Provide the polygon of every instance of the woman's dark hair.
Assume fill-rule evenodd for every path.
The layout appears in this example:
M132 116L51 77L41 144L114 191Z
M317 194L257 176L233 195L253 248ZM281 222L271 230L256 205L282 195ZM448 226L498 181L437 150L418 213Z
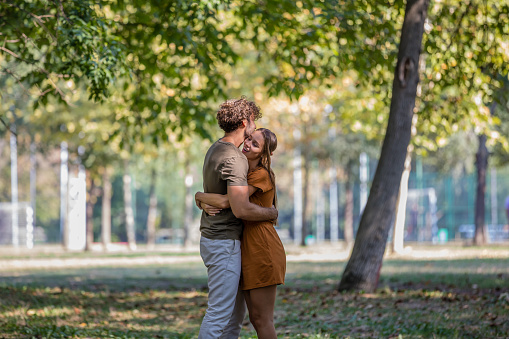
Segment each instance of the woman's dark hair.
M216 118L220 127L223 131L227 133L232 132L236 130L242 125L242 121L245 119L249 120L252 114L255 120L259 119L262 115L258 106L253 102L248 100L243 96L239 99L231 99L221 104L219 110L217 111Z
M260 128L256 130L262 133L264 141L264 144L261 157L259 164L269 172L271 182L274 188L274 206L277 207L277 199L276 186L275 175L271 168L271 157L272 153L276 150L277 146L277 137L273 132L268 129Z

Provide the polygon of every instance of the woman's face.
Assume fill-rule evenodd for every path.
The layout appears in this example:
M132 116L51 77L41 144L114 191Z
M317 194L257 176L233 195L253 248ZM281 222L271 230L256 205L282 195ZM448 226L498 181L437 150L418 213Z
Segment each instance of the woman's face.
M261 131L256 131L244 140L244 145L242 151L248 160L255 160L261 158L263 150L264 144L264 139Z

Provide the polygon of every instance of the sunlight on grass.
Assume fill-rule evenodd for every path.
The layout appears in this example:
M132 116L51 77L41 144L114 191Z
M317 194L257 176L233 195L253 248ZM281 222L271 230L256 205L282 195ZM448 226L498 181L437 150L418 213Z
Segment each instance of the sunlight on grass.
M335 291L346 261L308 262L289 261L287 266L286 285L278 288L275 315L276 327L281 338L345 338L378 337L425 338L502 337L509 332L509 258L423 259L388 258L384 261L379 288L375 293L339 293ZM207 304L207 282L206 269L200 261L168 265L155 265L124 267L87 267L71 269L59 269L7 271L0 272L0 326L3 338L160 338L196 338ZM241 338L257 338L246 317Z

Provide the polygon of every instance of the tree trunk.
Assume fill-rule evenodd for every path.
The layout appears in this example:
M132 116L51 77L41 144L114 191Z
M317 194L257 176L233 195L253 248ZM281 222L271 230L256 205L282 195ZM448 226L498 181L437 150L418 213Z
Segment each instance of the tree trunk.
M10 148L11 166L11 205L12 203L11 216L12 244L15 248L19 246L19 228L18 211L19 207L18 202L18 166L17 135L11 132L10 138L10 142L11 150ZM16 132L16 125L13 124L10 130Z
M345 199L344 226L344 239L348 247L352 245L354 241L353 217L354 207L354 199L353 186L350 178L351 174L347 172L347 176L345 184Z
M323 185L320 174L316 170L314 183L316 195L315 199L316 203L316 244L323 243L325 239L325 200L323 194ZM320 164L317 165L320 166Z
M347 290L362 290L370 292L374 291L377 286L388 235L395 210L403 168L411 135L412 120L417 88L419 79L418 68L423 32L429 0L408 0L406 7L397 62L393 84L391 105L389 119L380 157L367 203L361 219L352 254L347 264L338 288L340 291Z
M330 225L330 239L331 243L335 243L338 241L339 225L338 206L339 208L338 197L338 190L337 171L335 167L331 167L329 172L330 178L329 201Z
M185 195L184 226L184 246L188 248L191 244L191 238L190 234L193 221L193 212L194 196L192 191L193 179L192 175L189 161L186 161L186 170L185 183L186 191Z
M151 171L150 185L149 194L149 207L147 219L147 226L146 224L147 232L147 242L148 248L153 249L155 244L155 234L157 211L157 197L155 191L157 175L158 174L154 166Z
M408 194L408 185L409 177L411 169L411 147L409 147L405 161L405 168L402 176L401 177L400 187L396 211L396 215L393 230L393 244L392 251L399 254L403 252L404 246L404 234L405 226L406 210Z
M92 245L94 241L93 220L93 210L97 199L96 194L96 187L93 179L89 172L87 175L87 179L89 188L87 197L86 210L86 238L85 251L92 251Z
M308 234L309 230L309 223L308 219L309 211L308 205L309 197L309 185L310 179L309 181L310 171L310 162L307 152L304 158L304 164L303 192L303 196L302 219L302 226L301 241L300 246L306 246L306 242L305 240Z
M109 250L111 243L111 209L112 191L112 187L109 168L105 166L102 178L103 189L102 192L102 206L101 229L101 235L103 248L105 251Z
M475 207L475 227L474 244L478 246L486 244L487 240L485 222L485 200L486 178L486 174L488 162L488 151L486 145L486 135L479 135L479 147L476 156L477 178L477 187Z
M60 168L60 237L63 245L66 250L68 247L69 226L68 217L68 188L69 180L68 157L68 150L66 142L62 142L60 152L61 161Z
M36 201L37 191L36 187L37 179L37 150L36 145L34 141L34 136L32 139L30 146L30 204L32 209L32 213L33 227L35 228L37 224L36 217Z
M132 202L132 195L131 184L132 180L131 176L129 172L129 164L128 160L125 160L124 163L123 188L124 192L124 202L125 220L127 239L128 245L130 250L136 250L135 229L134 216Z

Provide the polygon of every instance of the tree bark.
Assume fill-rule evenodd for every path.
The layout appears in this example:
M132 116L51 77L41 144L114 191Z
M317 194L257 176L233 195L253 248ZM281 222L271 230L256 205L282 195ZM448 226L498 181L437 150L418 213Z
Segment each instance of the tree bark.
M158 174L154 166L151 171L150 185L149 194L149 207L147 219L147 226L146 224L147 232L147 244L150 249L154 248L155 242L155 234L157 211L157 197L155 191L157 175Z
M338 241L339 225L339 220L338 211L339 207L338 198L338 188L337 171L335 167L331 167L329 171L330 178L329 199L330 228L330 239L331 243L335 243Z
M132 193L131 186L132 178L129 172L129 164L128 160L125 160L124 163L123 188L124 192L124 201L125 221L127 238L128 246L130 250L136 250L135 229L134 216L132 202Z
M111 243L111 209L112 191L112 187L109 168L105 167L102 178L103 189L102 192L102 206L101 229L101 235L103 248L105 251L109 250Z
M30 204L32 209L33 215L32 214L33 225L34 229L37 225L36 212L37 187L37 149L33 135L30 146ZM1 149L0 154L1 156Z
M85 251L92 251L92 245L94 241L93 218L93 210L97 199L96 192L97 188L96 187L93 179L89 172L86 177L89 184L89 193L87 197L86 212L86 240Z
M301 241L300 246L306 246L306 242L305 240L308 234L309 230L309 223L308 219L309 211L308 205L309 197L309 185L310 179L309 181L310 171L310 160L307 152L304 157L304 161L303 168L304 166L303 188L303 196L302 219L302 228Z
M475 207L475 227L474 244L478 246L486 244L487 240L485 222L485 200L486 178L486 174L488 162L488 151L486 145L486 135L479 135L479 147L476 156L477 178L477 187Z
M193 219L193 212L194 196L192 191L193 177L192 175L189 161L186 161L186 172L185 183L186 191L185 195L184 226L184 246L188 248L191 244L191 230Z
M347 172L347 176L345 184L345 202L344 225L344 239L347 245L347 246L351 246L354 241L353 216L354 208L354 199L353 186L351 180L351 174Z
M408 197L408 185L409 177L411 169L411 155L412 153L409 147L405 161L405 168L402 176L401 177L400 187L396 211L396 216L393 229L393 244L392 251L399 254L403 252L404 246L404 236L406 213L406 209Z
M412 119L415 102L417 86L419 81L418 67L424 26L429 0L408 0L406 7L393 85L392 96L389 119L380 157L365 210L362 216L352 254L345 268L338 290L362 290L371 292L377 288L385 248L398 197L400 182L411 134Z

